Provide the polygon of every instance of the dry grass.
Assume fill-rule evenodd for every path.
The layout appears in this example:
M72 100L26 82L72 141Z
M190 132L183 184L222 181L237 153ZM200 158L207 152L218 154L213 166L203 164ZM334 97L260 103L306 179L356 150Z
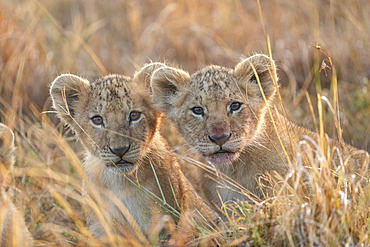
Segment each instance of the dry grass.
M211 1L182 0L175 2L164 0L131 1L69 0L52 1L44 0L0 0L0 120L16 131L17 161L10 190L19 209L23 209L27 224L39 246L54 245L94 245L99 243L90 238L82 210L81 183L81 169L82 149L57 121L52 113L42 113L50 108L48 86L55 77L64 72L74 73L92 79L106 73L117 73L129 75L150 59L154 61L166 61L192 72L198 68L211 63L232 67L243 56L247 56L256 51L268 54L267 34L271 42L271 52L279 68L281 97L290 119L313 130L323 128L330 136L342 138L357 147L369 151L370 129L369 125L370 107L370 6L366 0L302 1L262 1L260 15L257 1ZM370 187L363 188L350 181L338 185L328 169L317 169L321 164L312 162L313 169L307 172L310 176L311 193L307 196L299 188L301 177L293 177L297 183L283 185L283 193L259 205L252 206L239 203L242 212L240 216L232 219L227 231L208 233L217 235L222 246L246 242L251 245L334 246L340 245L359 246L370 246ZM117 239L113 238L110 243L135 244L135 239ZM178 142L177 134L165 130L172 144ZM335 112L323 101L317 100L317 93L327 98ZM330 67L320 71L323 61Z

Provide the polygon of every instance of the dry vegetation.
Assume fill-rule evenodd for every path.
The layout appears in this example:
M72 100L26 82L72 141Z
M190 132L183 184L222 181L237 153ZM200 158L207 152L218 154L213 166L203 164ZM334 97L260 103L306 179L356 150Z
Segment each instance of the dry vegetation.
M129 1L71 0L50 1L46 0L0 0L0 121L15 129L17 150L17 164L11 175L9 190L18 208L23 209L26 222L38 246L98 245L89 236L81 206L81 169L82 151L80 146L55 118L55 114L50 113L49 85L56 76L64 72L74 73L92 79L108 73L131 74L147 61L166 61L191 72L211 63L232 67L240 58L258 52L267 53L267 35L271 43L271 51L279 69L281 99L290 119L313 130L323 127L331 137L338 137L359 148L369 151L370 127L370 5L367 0L308 1L302 0L261 1L260 9L257 1L211 1L184 0L175 2L164 0ZM318 170L325 162L312 161L313 169L309 171L311 192L305 196L300 187L300 176L294 177L298 182L292 187L283 183L284 192L258 205L239 204L242 214L230 220L229 229L203 235L215 235L222 246L243 243L256 246L266 245L287 246L370 246L370 188L360 186L352 181L338 183L327 167ZM164 130L172 144L178 144L176 133ZM322 107L318 107L317 93L323 95ZM134 239L121 240L127 245L136 243ZM334 125L337 114L341 121L340 127ZM322 112L323 119L319 122L318 111Z

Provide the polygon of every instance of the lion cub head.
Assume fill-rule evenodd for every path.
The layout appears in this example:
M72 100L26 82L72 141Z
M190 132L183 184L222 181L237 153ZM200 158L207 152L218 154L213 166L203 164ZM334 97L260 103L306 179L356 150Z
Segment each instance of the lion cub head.
M267 103L272 99L276 89L272 78L276 75L274 62L267 56L258 54L250 57L237 64L234 69L225 68L213 65L206 67L191 75L184 71L178 69L167 67L160 68L153 73L151 83L153 94L153 99L155 106L173 121L178 130L188 142L192 146L209 161L216 165L229 164L238 158L243 149L254 139L263 123ZM261 92L261 88L265 94L266 102Z
M129 173L137 168L140 160L146 153L159 124L158 112L153 108L150 93L150 76L154 70L165 65L158 63L154 63L144 67L135 75L133 79L120 75L109 75L101 78L91 83L87 80L71 74L64 74L56 78L51 86L50 92L52 99L54 108L57 112L60 118L76 133L89 155L91 155L100 160L105 164L105 169L111 169L125 173Z
M0 186L3 185L5 179L11 167L14 163L14 135L12 131L5 125L0 123Z

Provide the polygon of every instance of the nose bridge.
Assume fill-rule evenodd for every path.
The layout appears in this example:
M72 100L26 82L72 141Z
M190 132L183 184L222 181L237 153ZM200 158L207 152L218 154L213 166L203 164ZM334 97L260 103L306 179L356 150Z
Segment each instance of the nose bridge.
M208 131L210 136L215 136L228 135L230 131L230 125L228 119L227 110L223 103L225 103L220 101L216 103L213 107L209 108L209 114L210 114L208 119L207 124Z
M111 148L121 148L130 145L131 142L129 136L128 129L124 126L120 126L118 127L112 128L108 130L109 146Z
M208 135L209 141L218 145L222 148L222 145L228 141L231 135L230 132L230 125L228 120L227 117L217 114L219 115L213 115L209 117Z
M229 124L226 117L221 115L217 115L219 114L215 115L209 116L208 127L209 134L212 136L217 135L215 136L219 135L228 134L229 132Z

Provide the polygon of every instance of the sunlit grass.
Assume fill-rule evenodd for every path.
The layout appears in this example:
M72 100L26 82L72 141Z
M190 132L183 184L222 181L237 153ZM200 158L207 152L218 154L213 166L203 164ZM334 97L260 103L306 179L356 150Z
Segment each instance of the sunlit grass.
M17 207L22 210L29 229L39 246L51 245L64 246L147 245L148 241L141 233L126 239L116 233L98 195L87 202L102 222L109 236L104 241L95 239L87 227L83 210L82 179L85 175L81 165L83 150L72 134L57 121L52 113L42 113L50 109L48 86L55 77L64 72L73 73L93 79L103 74L111 73L130 74L149 59L177 64L190 71L212 63L230 67L241 57L260 51L271 56L277 63L280 87L276 103L270 110L274 111L278 108L293 121L310 128L317 133L317 140L304 139L294 157L288 157L295 172L291 177L280 177L276 195L261 201L252 195L248 195L253 204L240 202L227 206L238 213L227 216L229 222L212 231L199 225L205 243L212 237L222 245L235 245L243 242L252 245L287 245L370 246L370 187L345 178L339 168L346 164L336 164L340 172L334 173L330 166L332 154L336 152L328 147L325 133L369 151L370 129L368 119L370 113L369 50L370 6L365 0L313 1L181 1L175 2L164 0L143 2L83 0L79 1L56 1L40 0L24 1L2 0L0 4L0 120L16 132L17 162L10 175L8 191ZM179 155L192 169L203 169L215 174L222 185L247 194L241 187L212 168L190 158ZM161 131L169 138L170 143L182 144L175 132L166 128ZM303 156L308 157L310 169L299 158ZM329 66L320 71L323 61ZM319 160L316 153L322 153ZM124 204L119 207L124 212Z

